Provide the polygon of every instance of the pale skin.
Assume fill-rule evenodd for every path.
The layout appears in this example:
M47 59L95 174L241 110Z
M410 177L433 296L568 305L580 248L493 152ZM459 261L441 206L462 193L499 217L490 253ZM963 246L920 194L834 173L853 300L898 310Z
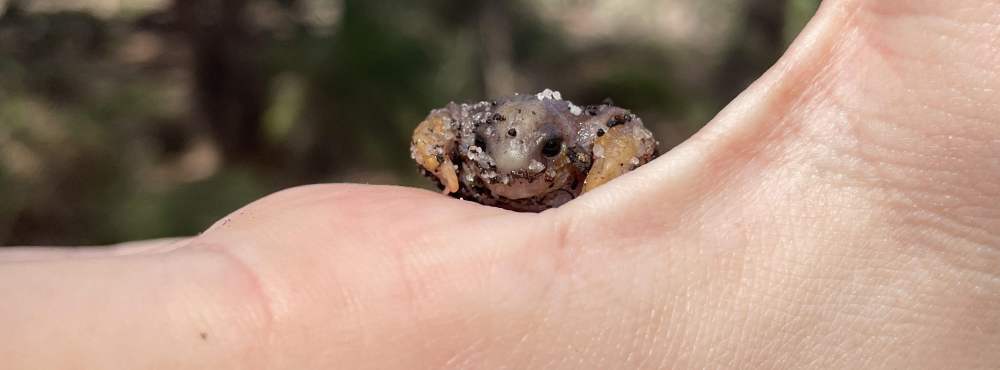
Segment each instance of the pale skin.
M829 0L782 60L693 138L658 159L555 210L537 214L519 214L452 199L430 191L393 187L330 184L293 189L258 200L193 238L95 250L5 250L0 259L0 358L5 369L119 368L358 369L488 369L817 368L997 368L1000 360L1000 84L1000 2L980 0Z

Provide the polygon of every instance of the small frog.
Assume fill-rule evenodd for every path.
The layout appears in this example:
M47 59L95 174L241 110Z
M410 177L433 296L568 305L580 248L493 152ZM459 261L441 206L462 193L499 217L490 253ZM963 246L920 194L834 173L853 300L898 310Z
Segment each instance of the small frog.
M415 129L411 145L411 156L425 175L435 181L445 194L515 211L536 212L562 205L570 200L650 161L657 156L657 142L636 115L625 109L606 104L581 107L562 99L559 92L547 89L535 95L517 95L501 99L470 104L449 103L445 108L433 110Z

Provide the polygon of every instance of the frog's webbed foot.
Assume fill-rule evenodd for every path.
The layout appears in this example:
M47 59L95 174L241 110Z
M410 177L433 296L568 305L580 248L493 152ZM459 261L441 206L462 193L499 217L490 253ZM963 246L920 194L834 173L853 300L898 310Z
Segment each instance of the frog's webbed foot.
M436 177L442 185L444 194L453 193L459 191L459 184L456 167L451 158L457 145L456 129L452 125L452 120L448 115L447 110L440 109L434 111L415 129L411 146L411 155L418 165Z
M620 124L607 129L604 135L595 140L593 148L593 164L584 182L582 192L585 193L614 179L650 161L655 157L656 147L656 142L651 133L638 122L630 122L626 124Z

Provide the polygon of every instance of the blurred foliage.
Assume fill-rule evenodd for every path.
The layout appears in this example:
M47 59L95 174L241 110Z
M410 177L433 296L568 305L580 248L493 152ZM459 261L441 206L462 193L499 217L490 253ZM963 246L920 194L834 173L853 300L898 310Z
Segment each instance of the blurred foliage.
M416 172L407 154L410 132L429 110L453 100L478 100L490 95L535 92L547 87L560 90L565 97L586 105L608 97L645 117L667 150L690 135L777 59L818 6L819 0L673 0L666 3L647 0L550 0L531 2L436 0L417 2L366 0L81 0L70 2L35 0L0 1L0 244L99 244L196 233L238 207L280 188L315 182L353 182L429 186ZM616 9L612 15L587 9ZM664 23L670 14L680 21Z

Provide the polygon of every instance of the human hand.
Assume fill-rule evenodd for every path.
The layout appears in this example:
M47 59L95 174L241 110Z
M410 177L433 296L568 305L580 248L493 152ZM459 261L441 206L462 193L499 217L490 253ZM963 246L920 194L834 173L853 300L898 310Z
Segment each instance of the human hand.
M539 214L516 214L413 189L349 185L312 186L284 191L251 204L195 238L108 250L0 251L0 355L5 368L272 368L276 369L509 368L527 369L740 368L991 368L1000 364L1000 88L999 1L829 0L782 61L693 138L657 160L562 207Z

